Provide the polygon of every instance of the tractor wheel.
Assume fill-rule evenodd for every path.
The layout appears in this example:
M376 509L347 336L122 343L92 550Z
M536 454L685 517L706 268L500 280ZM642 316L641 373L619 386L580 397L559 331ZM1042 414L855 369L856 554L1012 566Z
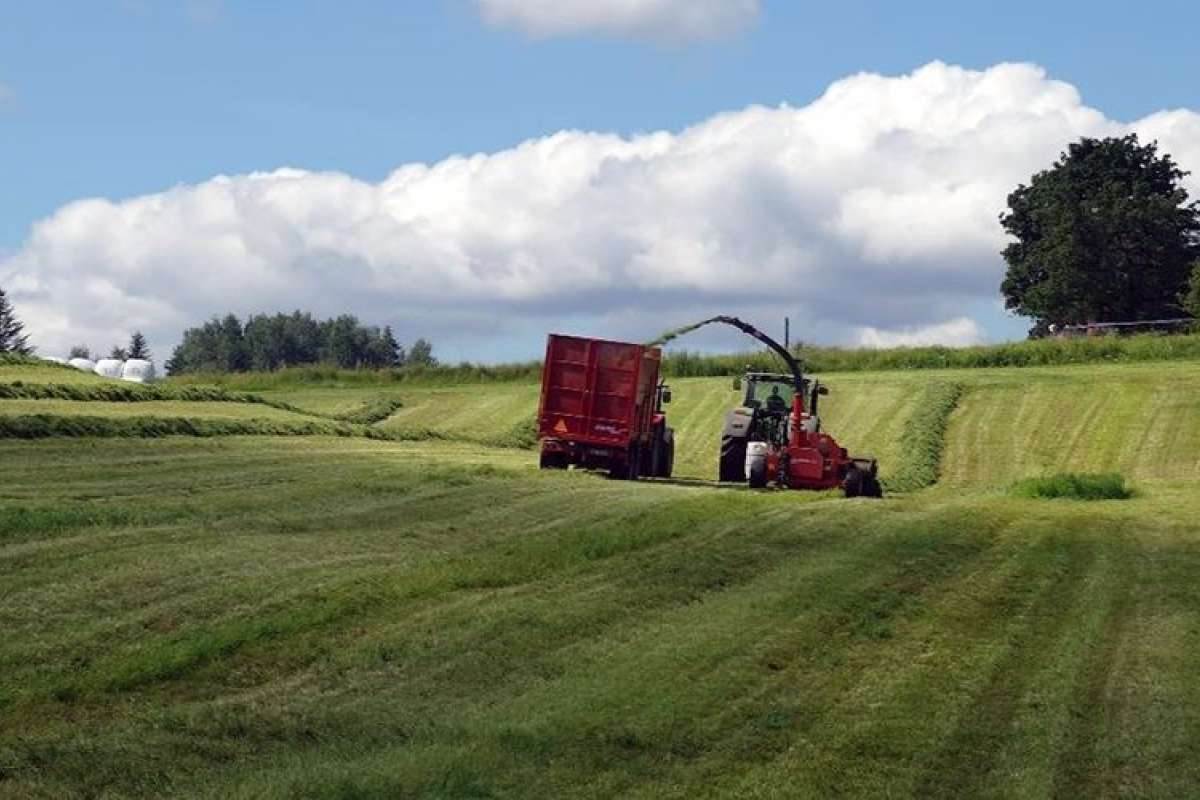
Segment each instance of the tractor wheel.
M674 442L674 431L670 428L666 428L661 443L661 448L659 456L658 468L656 472L656 477L663 478L670 478L673 473L673 467L675 451Z
M747 439L743 437L725 436L722 440L720 453L719 470L719 481L741 483L747 480L745 465Z
M749 487L755 489L760 489L765 487L768 481L767 470L767 462L765 457L756 460L749 466L747 478Z
M848 469L843 484L844 494L846 498L855 498L863 496L865 484L869 476L857 467L852 466Z
M661 477L666 458L666 444L667 438L670 433L670 429L663 426L655 429L650 448L643 453L640 471L642 475L650 477Z
M883 489L876 475L872 474L866 474L863 485L862 496L870 498L879 499L883 498Z

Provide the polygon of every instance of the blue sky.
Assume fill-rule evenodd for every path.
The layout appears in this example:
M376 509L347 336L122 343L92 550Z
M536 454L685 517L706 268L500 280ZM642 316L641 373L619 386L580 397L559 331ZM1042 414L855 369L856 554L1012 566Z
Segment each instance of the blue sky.
M1200 50L1193 41L1200 24L1200 5L1193 2L1056 2L765 2L744 29L698 42L636 33L588 32L548 36L486 21L473 0L381 3L94 0L87 2L15 2L4 5L0 44L0 251L0 256L22 254L33 224L79 198L101 197L116 201L227 176L286 167L335 172L375 185L406 162L436 163L453 154L495 153L563 129L631 135L662 130L677 131L754 104L806 107L839 80L864 71L899 77L935 61L979 71L1004 62L1030 62L1079 90L1084 105L1117 122L1133 122L1165 109L1200 109ZM526 355L548 324L572 321L540 310L501 337L446 339L448 349L495 358ZM1025 324L1003 318L983 296L963 301L990 339L1018 335ZM160 337L170 337L189 311L177 308L159 325ZM44 262L30 256L6 272L37 271ZM80 321L80 330L107 331L116 323ZM363 307L363 318L386 323L373 307ZM516 301L502 313L520 317L525 306ZM671 308L683 317L693 307L682 301ZM194 308L198 320L221 309Z

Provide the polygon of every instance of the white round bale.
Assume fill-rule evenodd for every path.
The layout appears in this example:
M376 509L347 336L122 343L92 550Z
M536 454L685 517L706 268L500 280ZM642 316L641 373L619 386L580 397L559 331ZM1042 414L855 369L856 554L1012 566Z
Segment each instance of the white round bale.
M96 367L96 363L90 359L77 357L69 360L68 363L70 366L82 371L89 372L95 372Z
M102 377L114 379L120 379L122 374L123 360L111 359L102 359L95 363L94 372Z
M139 359L131 359L124 362L121 375L122 380L140 383L146 383L155 380L156 374L154 365L151 361Z

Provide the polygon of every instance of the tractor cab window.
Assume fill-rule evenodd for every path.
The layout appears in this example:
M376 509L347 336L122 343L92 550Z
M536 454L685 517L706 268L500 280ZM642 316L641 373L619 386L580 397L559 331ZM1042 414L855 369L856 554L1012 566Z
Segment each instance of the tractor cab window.
M753 406L767 411L786 413L791 407L795 391L793 386L789 384L776 382L755 382L750 400Z

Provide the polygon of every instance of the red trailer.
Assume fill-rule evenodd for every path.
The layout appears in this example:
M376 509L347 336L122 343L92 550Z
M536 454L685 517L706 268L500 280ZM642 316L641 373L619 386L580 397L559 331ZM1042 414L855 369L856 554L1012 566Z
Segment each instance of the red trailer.
M673 430L667 426L662 406L670 401L670 391L660 380L661 349L644 345L550 334L547 345L538 418L541 447L540 466L544 469L564 469L571 465L607 470L612 478L670 477L673 468L674 452Z

